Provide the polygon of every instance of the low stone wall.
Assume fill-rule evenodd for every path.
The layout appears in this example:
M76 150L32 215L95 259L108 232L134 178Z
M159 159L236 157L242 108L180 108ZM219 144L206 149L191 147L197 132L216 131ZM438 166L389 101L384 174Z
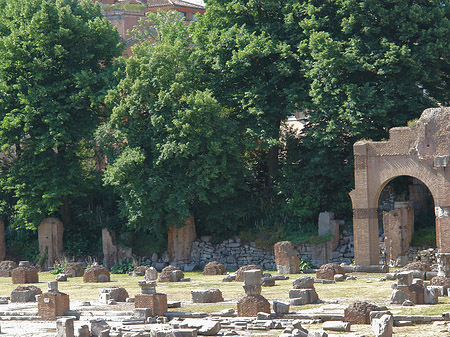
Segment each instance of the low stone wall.
M264 269L276 269L273 252L273 249L265 250L256 248L256 244L254 242L244 243L238 238L226 240L219 244L213 245L210 241L210 237L202 237L202 238L193 242L191 256L191 262L195 262L199 268L203 269L206 264L211 261L217 261L225 265L227 270L236 270L241 266L250 264L254 264L260 266Z

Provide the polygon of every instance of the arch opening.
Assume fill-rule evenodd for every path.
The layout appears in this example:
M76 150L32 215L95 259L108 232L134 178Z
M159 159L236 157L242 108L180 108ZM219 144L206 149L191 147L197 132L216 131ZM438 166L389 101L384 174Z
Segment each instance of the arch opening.
M435 202L432 194L429 188L420 180L411 176L403 175L398 176L386 181L380 189L376 198L377 206L377 218L378 230L380 237L380 263L392 266L402 266L412 261L413 254L419 248L409 248L412 247L420 247L420 249L431 248L436 248L436 219L434 210ZM428 261L427 257L423 257L424 262L430 263L435 262L432 260Z

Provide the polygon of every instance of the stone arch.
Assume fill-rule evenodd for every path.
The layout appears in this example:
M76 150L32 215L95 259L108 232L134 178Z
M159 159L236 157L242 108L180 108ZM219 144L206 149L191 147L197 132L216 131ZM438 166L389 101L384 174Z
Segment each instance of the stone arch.
M355 262L359 265L375 265L379 263L377 204L379 195L388 182L400 176L411 176L423 182L431 192L434 200L436 216L436 242L440 252L450 253L450 171L448 167L450 156L450 108L426 109L415 126L390 129L390 136L388 141L375 142L365 141L359 141L354 144L355 176L355 189L350 192L353 208L353 220L355 251Z

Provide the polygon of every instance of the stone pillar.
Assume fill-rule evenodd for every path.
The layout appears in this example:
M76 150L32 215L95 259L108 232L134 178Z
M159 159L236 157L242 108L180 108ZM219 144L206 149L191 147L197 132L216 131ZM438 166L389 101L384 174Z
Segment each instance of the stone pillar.
M116 243L115 232L109 230L103 227L102 232L102 245L104 258L103 260L103 264L106 268L110 268L115 264L118 262L117 250Z
M318 235L329 235L329 234L333 235L332 244L331 249L334 250L338 247L339 243L339 225L340 221L334 219L334 212L322 212L319 214L318 225Z
M37 296L38 302L38 315L44 319L54 319L58 316L63 316L65 312L70 309L69 295L63 293L58 291L58 283L55 281L48 283L48 292Z
M179 229L176 225L169 228L168 239L168 248L170 260L172 262L189 262L190 260L191 250L192 244L197 238L196 234L194 217L192 216L185 219L185 225Z
M297 251L291 241L283 241L281 242L277 242L274 246L274 256L277 269L278 273L283 274L296 274L300 272L299 267L299 259L297 255Z
M6 255L6 250L5 237L5 233L4 222L1 218L0 221L0 261L3 261Z
M62 257L64 253L63 240L63 236L64 228L63 224L61 220L57 218L45 218L39 226L38 231L39 249L41 257L46 256L47 257L44 263L43 267L48 268L53 267L56 259Z
M355 261L357 265L367 266L379 264L378 225L376 202L370 198L369 183L368 156L368 143L364 141L359 141L354 144L353 148L354 152L355 180L355 189L350 194L353 206L353 222L354 244Z
M449 277L450 275L449 267L450 253L436 253L436 257L438 268L438 272L437 276L442 277Z
M110 268L114 266L114 264L119 263L126 259L132 259L132 250L133 249L119 246L116 243L116 237L115 232L104 228L102 231L102 245L104 257L103 264L106 268Z
M386 253L387 261L390 261L393 266L399 266L406 264L408 260L407 258L407 254L414 230L414 210L411 203L407 202L395 202L394 206L394 210L383 213L383 224L385 239Z

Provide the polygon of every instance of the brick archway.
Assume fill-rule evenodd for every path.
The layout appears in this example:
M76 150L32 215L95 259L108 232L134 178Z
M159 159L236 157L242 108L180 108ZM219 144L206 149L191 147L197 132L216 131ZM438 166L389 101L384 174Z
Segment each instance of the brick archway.
M388 141L375 142L365 141L359 141L354 144L355 176L355 189L350 193L353 207L353 225L355 257L356 264L366 266L379 264L377 207L377 202L382 189L392 180L400 176L411 176L423 182L430 191L434 200L436 216L436 238L439 251L445 253L450 253L450 168L448 167L450 158L450 108L436 108L425 110L415 126L390 129L390 136Z

